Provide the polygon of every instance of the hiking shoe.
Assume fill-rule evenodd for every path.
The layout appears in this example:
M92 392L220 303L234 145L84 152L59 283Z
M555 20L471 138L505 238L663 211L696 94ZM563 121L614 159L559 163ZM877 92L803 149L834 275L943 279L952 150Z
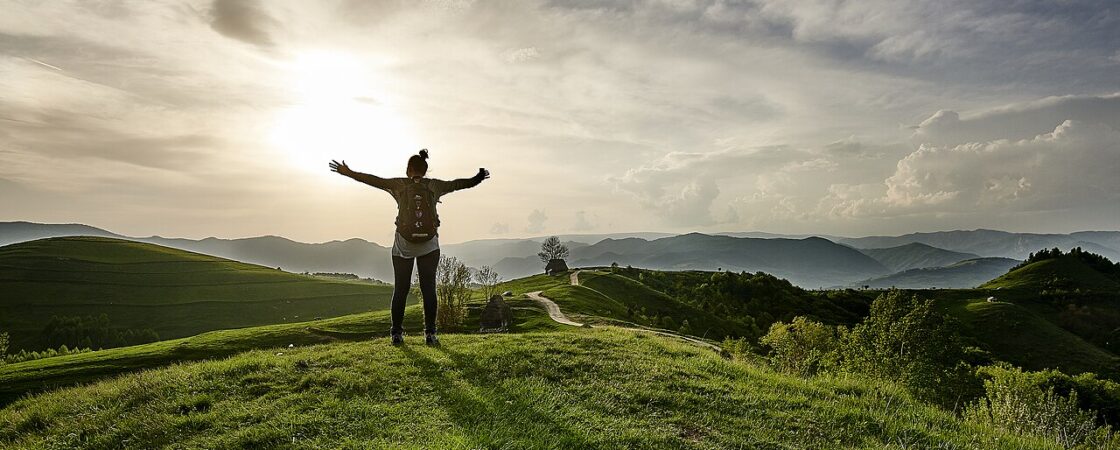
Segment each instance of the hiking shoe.
M403 344L403 333L401 332L391 332L391 341L392 345L399 345Z
M438 336L433 332L429 332L425 334L425 343L430 346L439 346L440 342Z

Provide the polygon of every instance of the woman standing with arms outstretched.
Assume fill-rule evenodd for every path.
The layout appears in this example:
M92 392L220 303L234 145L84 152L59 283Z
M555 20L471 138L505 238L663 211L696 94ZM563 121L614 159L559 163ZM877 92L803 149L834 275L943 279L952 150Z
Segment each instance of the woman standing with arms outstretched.
M406 298L409 293L414 260L418 270L419 285L422 294L425 322L425 342L429 345L439 345L436 330L437 303L435 282L436 270L440 256L437 230L439 222L436 206L441 196L459 190L474 187L489 177L489 172L481 167L474 177L448 181L426 178L428 151L424 149L409 158L406 170L407 178L383 178L351 170L345 163L332 160L329 165L332 171L388 192L398 204L395 235L391 253L394 271L394 290L391 306L391 340L394 345L403 344L403 330L402 325Z

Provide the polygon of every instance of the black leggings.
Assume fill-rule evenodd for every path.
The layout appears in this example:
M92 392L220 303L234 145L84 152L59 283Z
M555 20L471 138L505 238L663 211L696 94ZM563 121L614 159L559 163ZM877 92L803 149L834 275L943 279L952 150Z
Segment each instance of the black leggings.
M419 286L422 293L425 323L425 331L434 333L436 329L437 299L436 290L436 271L441 252L437 249L427 254L414 258L392 257L395 278L394 283L394 291L391 306L392 333L402 331L405 302L411 286L411 281L414 259L418 270Z

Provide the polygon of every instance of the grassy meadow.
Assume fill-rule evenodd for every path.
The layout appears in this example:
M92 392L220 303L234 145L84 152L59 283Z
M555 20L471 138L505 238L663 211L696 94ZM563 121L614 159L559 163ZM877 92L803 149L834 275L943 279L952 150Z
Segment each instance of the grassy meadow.
M836 327L859 323L878 291L805 291L769 275L592 268L580 271L580 286L571 286L568 276L538 275L501 283L516 317L507 334L477 334L484 299L477 291L466 305L465 323L444 333L442 348L422 345L420 305L406 308L406 345L395 347L388 344L389 316L384 309L321 319L261 316L271 324L230 326L177 339L0 365L0 448L22 448L901 448L1006 449L1065 448L1053 439L974 420L916 399L902 384L857 373L828 372L799 377L770 366L756 338L772 323L803 315ZM304 297L311 302L388 290L382 286L318 279L160 247L89 238L67 239L0 251L0 261L21 261L1 282L22 289L19 298L30 298L38 287L56 297L43 297L42 308L126 306L140 309L202 308L207 297L247 316L255 304L287 305ZM1072 375L1087 372L1114 378L1118 357L1095 342L1097 322L1070 320L1067 303L1089 301L1103 312L1116 310L1104 289L1111 280L1068 260L1031 262L977 290L909 290L952 318L965 342L991 359L1032 370L1057 369ZM565 313L593 328L558 325L526 293L537 291L556 302ZM746 337L747 347L717 352L674 336L683 333L718 343L725 337ZM79 297L76 286L135 299L133 305L118 305L113 295ZM1088 400L1095 405L1112 405L1112 385L1089 382L1104 389ZM1063 290L1083 279L1089 282L1071 298ZM141 324L164 319L138 312L131 315ZM206 321L203 308L177 319ZM161 289L173 293L163 298L153 294ZM225 325L212 319L206 327Z
M250 326L300 322L361 312L387 309L391 298L392 287L353 281L334 280L289 273L280 270L144 243L99 237L62 237L15 244L0 248L0 304L5 312L0 317L0 329L10 333L13 349L38 350L59 345L43 334L53 317L76 317L106 314L113 329L128 330L152 329L163 339L186 337L209 331Z
M722 357L711 351L678 340L613 328L491 335L448 335L440 348L424 347L417 336L398 347L364 341L246 352L227 359L171 366L25 399L0 410L0 442L7 448L386 448L937 448L992 449L1057 448L1041 440L1014 436L961 421L951 413L918 403L892 384L840 378L800 379Z

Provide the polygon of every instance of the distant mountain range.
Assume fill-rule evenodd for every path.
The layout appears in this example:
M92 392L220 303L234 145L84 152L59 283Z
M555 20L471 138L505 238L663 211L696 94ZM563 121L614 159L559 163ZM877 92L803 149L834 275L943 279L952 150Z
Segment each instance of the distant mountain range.
M866 280L853 284L852 287L866 286L875 289L893 288L906 289L953 288L974 288L1006 273L1021 261L1008 258L992 257L994 258L979 258L963 260L943 267L912 268L881 277Z
M915 269L947 266L961 261L980 257L974 254L950 251L919 243L910 243L895 247L859 249L865 254L873 258L891 270L897 272Z
M998 264L995 260L953 267L958 262L980 258L1025 259L1027 255L1040 249L1057 247L1066 250L1075 246L1120 261L1120 231L1090 231L1067 234L1012 233L992 230L972 230L854 238L833 236L782 235L757 232L733 232L714 234L627 233L559 235L571 250L570 267L603 266L613 263L660 270L698 270L765 271L807 288L854 285L918 269L947 268L947 281L930 285L941 287L974 287L973 279L986 277ZM297 272L342 272L391 281L392 271L388 248L360 239L307 244L275 236L230 239L208 238L199 240L159 237L130 237L82 224L41 224L25 222L0 222L0 245L49 237L81 235L123 238L157 244ZM534 238L477 240L441 246L444 255L456 256L470 266L493 265L505 279L518 278L544 270L536 255L543 237ZM935 272L925 271L921 277L928 278Z
M689 270L766 272L789 280L795 284L808 287L830 286L845 280L852 280L887 274L891 271L870 257L852 248L818 237L799 239L776 238L772 239L731 237L691 233L651 240L638 238L606 239L592 245L572 247L568 265L575 267L607 266L613 263L657 270ZM497 263L496 269L505 276L516 278L540 271L540 261L535 256L506 257Z
M994 230L979 229L968 231L950 231L926 233L914 233L898 236L875 236L856 238L838 238L836 242L858 248L883 248L918 243L946 250L974 254L986 257L1004 257L1024 260L1031 253L1044 248L1058 248L1065 250L1076 247L1104 256L1114 261L1120 260L1120 231L1090 231L1060 234L1013 233Z

